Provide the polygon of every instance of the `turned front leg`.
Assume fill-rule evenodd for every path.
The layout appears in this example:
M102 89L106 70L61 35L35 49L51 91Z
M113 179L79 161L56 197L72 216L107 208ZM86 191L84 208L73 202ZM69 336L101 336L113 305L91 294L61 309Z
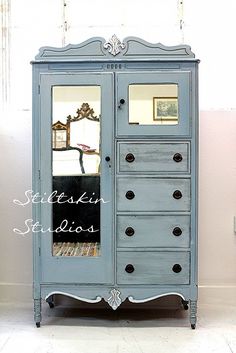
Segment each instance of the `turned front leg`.
M36 325L36 327L40 327L40 323L42 318L41 313L41 299L34 299L34 318Z
M197 317L197 301L190 300L190 320L191 328L194 329L195 329L196 325Z

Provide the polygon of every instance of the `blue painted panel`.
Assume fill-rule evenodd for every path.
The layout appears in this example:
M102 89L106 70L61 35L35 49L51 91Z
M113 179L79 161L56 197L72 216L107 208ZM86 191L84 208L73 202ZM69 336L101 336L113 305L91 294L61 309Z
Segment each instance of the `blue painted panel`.
M163 247L178 248L188 248L190 244L190 215L171 215L167 214L163 215L149 215L146 212L142 215L137 214L127 215L117 215L117 246L120 248L137 248L137 247L154 249Z
M178 173L189 173L189 151L190 147L188 143L171 143L151 141L140 141L128 142L118 142L117 161L117 168L118 172L137 173ZM128 160L130 156L132 159Z
M189 284L189 280L190 256L189 252L173 252L159 251L143 252L139 251L135 252L124 252L120 251L117 255L117 283L122 284L156 284L158 285L163 284L167 285L172 284ZM128 273L127 269L129 265L133 266L133 271ZM174 266L179 265L178 272L174 272Z
M190 179L165 178L147 177L124 177L118 176L117 181L116 197L117 199L117 211L133 212L136 211L160 211L164 212L173 211L190 211ZM182 196L178 199L174 198L175 191L180 191ZM127 193L132 191L133 195L132 199L129 199Z

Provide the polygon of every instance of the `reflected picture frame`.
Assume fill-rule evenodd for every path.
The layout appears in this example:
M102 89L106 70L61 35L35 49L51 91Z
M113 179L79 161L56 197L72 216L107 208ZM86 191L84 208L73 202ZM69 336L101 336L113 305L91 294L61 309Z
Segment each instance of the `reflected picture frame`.
M68 147L69 133L69 129L68 124L65 124L58 120L57 122L52 125L52 145L53 149L58 149L58 150L67 148Z
M165 122L177 122L178 120L178 97L153 97L153 119L154 121Z

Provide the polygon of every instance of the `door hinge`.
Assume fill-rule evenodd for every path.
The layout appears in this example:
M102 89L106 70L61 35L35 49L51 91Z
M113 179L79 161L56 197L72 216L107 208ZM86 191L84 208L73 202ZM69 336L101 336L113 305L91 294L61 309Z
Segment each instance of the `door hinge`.
M38 85L38 94L40 94L40 85Z
M38 250L39 248L39 256L41 256L41 248L39 246Z
M41 173L39 169L38 171L38 178L40 181L41 177Z

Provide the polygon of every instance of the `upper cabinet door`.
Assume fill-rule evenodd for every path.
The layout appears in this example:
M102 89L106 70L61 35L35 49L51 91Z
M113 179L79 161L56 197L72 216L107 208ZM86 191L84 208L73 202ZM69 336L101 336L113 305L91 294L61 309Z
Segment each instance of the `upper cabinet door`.
M191 122L192 118L190 96L190 85L191 71L175 71L169 72L162 70L163 71L131 73L117 73L117 119L116 132L117 136L123 136L132 135L137 136L142 135L155 136L159 135L164 136L190 136Z
M114 110L112 93L114 77L112 73L94 73L88 74L82 73L80 74L42 74L40 82L40 130L38 134L40 141L39 145L41 185L40 193L47 202L40 204L41 221L45 232L40 234L41 250L41 282L46 283L102 283L111 284L114 280L114 264L112 248L113 244L112 210L113 206L112 187L113 151L112 145L113 137L113 124L112 115Z

